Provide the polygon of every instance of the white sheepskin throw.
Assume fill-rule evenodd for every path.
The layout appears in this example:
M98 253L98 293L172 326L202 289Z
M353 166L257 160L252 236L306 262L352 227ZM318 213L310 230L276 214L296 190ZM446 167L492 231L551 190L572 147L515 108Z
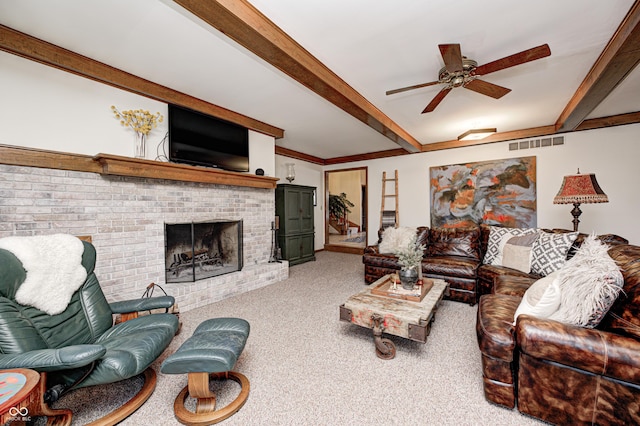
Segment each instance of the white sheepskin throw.
M73 236L65 234L55 234L44 236L8 237L0 239L0 247L13 253L21 262L26 272L26 278L16 293L16 301L21 304L34 307L50 315L55 315L63 312L68 305L74 292L85 282L87 275L85 268L81 264L84 247L81 240Z
M563 268L559 270L558 278L561 291L561 303L557 311L550 316L550 318L562 322L592 328L598 325L615 301L624 283L622 274L615 261L607 254L608 246L597 239L594 234L587 237L573 258L567 261Z
M388 227L383 231L382 240L379 245L379 253L394 253L401 249L406 248L416 234L417 228L401 227L396 228L392 227Z

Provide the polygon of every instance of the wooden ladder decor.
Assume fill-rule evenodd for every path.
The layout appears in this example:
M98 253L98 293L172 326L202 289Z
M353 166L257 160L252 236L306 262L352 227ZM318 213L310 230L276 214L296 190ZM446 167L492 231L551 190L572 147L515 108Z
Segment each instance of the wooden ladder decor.
M398 171L395 170L394 178L387 178L386 170L384 173L383 171L382 182L382 194L380 218L380 229L384 229L391 226L395 227L399 227L399 216L398 203L399 199L398 188ZM395 198L395 210L385 210L386 198ZM387 182L394 182L394 193L390 194L386 193Z

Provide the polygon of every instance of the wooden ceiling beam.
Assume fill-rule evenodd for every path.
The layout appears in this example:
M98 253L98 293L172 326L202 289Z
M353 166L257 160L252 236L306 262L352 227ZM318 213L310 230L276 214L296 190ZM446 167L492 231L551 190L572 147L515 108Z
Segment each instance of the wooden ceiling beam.
M409 151L405 148L324 159L276 146L276 154L298 159L321 165L326 165L370 160L408 154L418 147L420 152L425 152L549 135L559 133L592 129L640 122L640 112L583 120L595 107L589 109L588 104L595 102L599 103L621 81L632 71L640 59L640 0L636 1L587 77L563 112L555 125L495 134L483 140L462 142L455 140L422 145L400 128L379 110L378 120L365 111L366 107L375 108L360 95L245 1L219 0L208 2L199 13L205 17L221 10L225 24L221 26L244 34L240 39L256 37L262 40L256 46L267 46L261 57L271 63L268 59L270 55L279 59L272 61L290 66L292 77L308 78L310 85L316 84L319 89L310 88L349 113L349 107L353 111L352 115L396 142L403 134L413 141ZM0 24L0 50L87 78L163 102L176 104L210 114L277 138L284 137L284 130L278 128L152 82L15 30ZM200 2L193 0L173 0L177 3L190 10L186 5L200 6ZM252 9L254 14L248 25L244 20ZM278 42L271 42L269 38L278 35ZM321 77L335 84L329 86ZM285 45L285 50L280 49L279 45Z
M640 123L640 112L632 112L630 113L620 114L612 116L589 119L582 122L575 130L578 131L589 130L603 128L631 124Z
M640 0L636 0L625 18L561 114L556 123L557 132L571 131L577 129L585 119L615 88L636 66L640 61Z
M522 139L532 138L555 135L561 133L570 133L576 131L590 130L609 127L640 123L640 112L634 112L605 117L584 120L579 126L572 131L560 132L555 129L555 125L550 125L512 131L496 133L486 138L479 140L462 141L456 140L433 143L423 145L423 152L427 152L464 147Z
M162 102L175 104L208 114L237 124L252 130L277 138L283 138L284 130L244 115L155 83L79 54L23 33L0 24L0 50L99 82L149 98Z
M275 154L291 158L300 160L319 165L324 165L325 161L321 158L306 154L293 150L275 145Z
M397 149L387 150L349 156L339 157L330 158L325 160L325 165L339 164L348 162L363 161L373 160L377 159L394 157L396 156L409 155L411 154L399 148Z
M555 125L550 125L532 128L506 132L499 132L480 140L468 140L464 141L456 140L447 141L428 144L423 145L423 152L428 152L449 149L472 146L525 138L545 136L555 134Z
M339 77L248 2L244 0L173 0L179 5L287 75L349 114L388 138L408 152L420 152L421 144L414 138Z
M496 133L484 139L480 140L461 141L457 140L445 141L427 144L423 145L422 152L428 152L494 143L523 139L550 136L561 133L555 130L555 125L550 125L532 128L505 132ZM582 131L624 125L640 123L640 111L611 116L584 120L574 131ZM337 164L378 159L402 155L408 155L408 153L398 149L341 157L330 158L323 161L325 165Z

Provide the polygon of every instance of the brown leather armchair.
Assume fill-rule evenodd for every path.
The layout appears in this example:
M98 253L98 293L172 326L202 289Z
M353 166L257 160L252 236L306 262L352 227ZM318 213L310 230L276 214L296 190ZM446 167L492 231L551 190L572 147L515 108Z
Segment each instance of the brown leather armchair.
M594 329L573 326L546 319L540 319L525 315L519 316L516 325L512 325L513 317L525 288L535 279L502 277L497 278L493 294L480 297L476 327L482 357L485 397L491 402L513 408L517 404L519 411L554 424L640 424L640 317L640 247L632 245L615 245L609 249L609 254L619 265L625 281L622 293L598 327Z

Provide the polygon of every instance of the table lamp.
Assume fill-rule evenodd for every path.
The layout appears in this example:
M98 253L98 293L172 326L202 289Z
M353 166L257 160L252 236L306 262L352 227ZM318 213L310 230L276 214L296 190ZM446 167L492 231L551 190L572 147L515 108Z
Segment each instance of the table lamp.
M582 212L579 207L581 203L604 203L608 202L608 197L602 190L599 185L594 174L581 174L578 168L578 174L572 175L564 176L561 188L553 200L553 204L573 204L574 206L571 212L573 216L573 230L578 232L579 217Z

